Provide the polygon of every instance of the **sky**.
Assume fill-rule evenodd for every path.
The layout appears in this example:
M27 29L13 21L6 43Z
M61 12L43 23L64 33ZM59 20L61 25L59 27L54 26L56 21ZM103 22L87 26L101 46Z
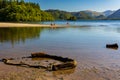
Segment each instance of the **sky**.
M42 10L52 9L56 9L63 10L71 12L78 11L86 10L90 10L102 12L106 10L115 10L120 9L120 0L26 0L24 1L39 3Z

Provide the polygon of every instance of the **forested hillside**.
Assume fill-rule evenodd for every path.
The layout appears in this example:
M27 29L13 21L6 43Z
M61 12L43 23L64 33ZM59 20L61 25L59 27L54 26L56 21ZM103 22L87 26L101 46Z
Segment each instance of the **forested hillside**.
M50 14L41 10L39 4L28 2L24 2L24 0L0 0L0 21L18 21L16 22L21 21L43 21L54 20L53 16Z
M45 11L53 15L53 17L57 20L72 20L72 19L74 16L69 12L64 11L60 10L56 10L50 9ZM74 20L75 20L75 19L74 18Z

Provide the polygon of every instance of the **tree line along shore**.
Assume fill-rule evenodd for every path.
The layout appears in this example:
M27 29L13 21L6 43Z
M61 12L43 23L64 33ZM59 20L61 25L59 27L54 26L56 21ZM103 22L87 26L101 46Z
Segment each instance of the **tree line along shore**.
M39 4L30 2L26 2L23 0L0 0L0 21L5 21L9 22L13 21L13 22L28 21L49 21L54 20L53 16L50 14L40 9L40 8Z

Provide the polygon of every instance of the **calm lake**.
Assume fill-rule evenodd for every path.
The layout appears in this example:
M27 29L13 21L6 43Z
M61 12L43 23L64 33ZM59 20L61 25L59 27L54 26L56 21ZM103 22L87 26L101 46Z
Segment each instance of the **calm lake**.
M119 46L120 44L120 21L118 20L114 21L110 20L103 21L105 20L95 21L91 21L87 20L89 21L73 21L69 22L69 26L64 28L40 28L36 27L32 28L0 28L0 58L7 57L17 57L28 56L33 52L41 52L39 51L45 52L49 54L53 54L65 57L69 57L74 59L77 60L78 64L78 67L80 67L82 62L82 65L93 66L93 65L100 66L106 66L112 68L116 67L114 66L120 67L120 51L119 47L117 50L111 49L107 49L105 44L118 43ZM52 23L65 25L67 21L56 21ZM49 24L52 22L43 22L43 24Z

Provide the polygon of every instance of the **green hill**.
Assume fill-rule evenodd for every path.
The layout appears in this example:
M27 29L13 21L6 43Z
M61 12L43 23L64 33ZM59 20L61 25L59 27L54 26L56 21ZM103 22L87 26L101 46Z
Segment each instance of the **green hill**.
M55 19L56 20L66 20L71 18L72 17L74 16L69 12L58 10L54 10L50 9L45 11L46 12L47 12L51 14Z
M83 11L80 12L75 15L80 15L76 18L81 19L93 19L93 17L88 15L88 14Z
M54 20L53 16L50 14L41 10L39 6L39 4L28 2L24 2L24 0L18 1L20 0L0 0L0 21L43 21L50 20Z

